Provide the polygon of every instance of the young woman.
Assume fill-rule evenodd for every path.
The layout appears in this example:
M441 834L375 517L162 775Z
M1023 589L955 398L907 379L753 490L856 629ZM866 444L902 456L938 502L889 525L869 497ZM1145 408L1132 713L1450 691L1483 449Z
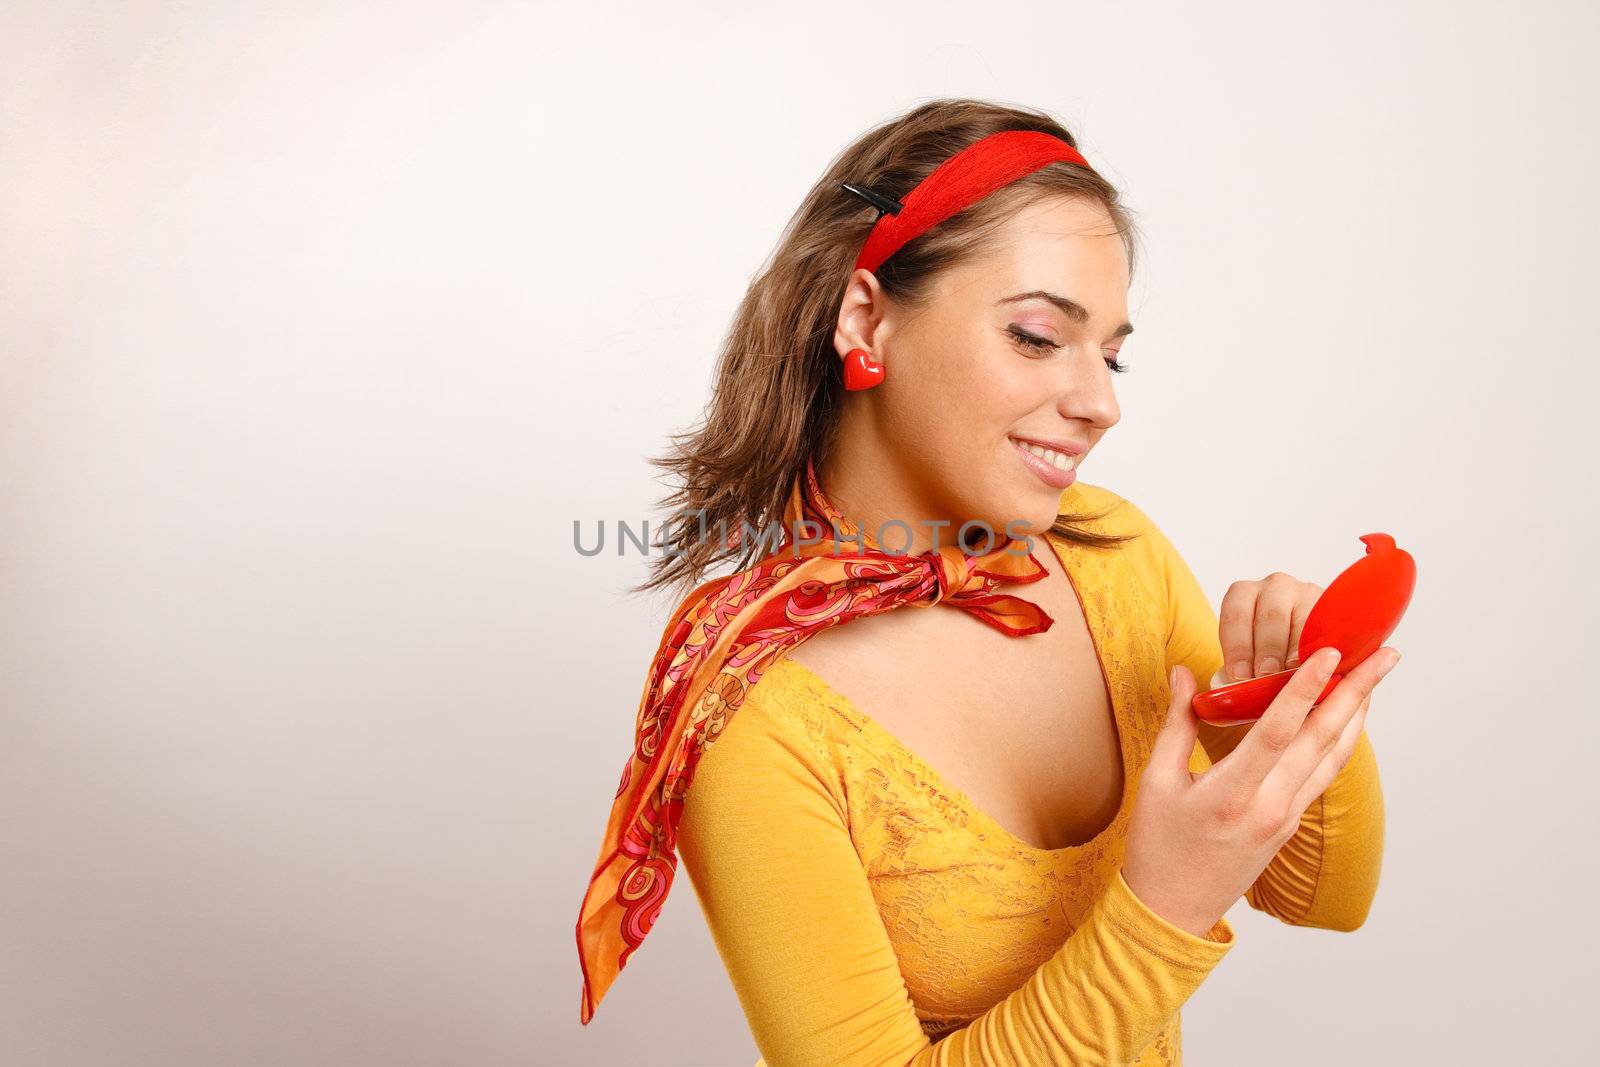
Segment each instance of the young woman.
M1181 1005L1234 945L1225 913L1238 898L1290 924L1351 931L1363 922L1377 885L1383 838L1383 796L1364 725L1370 693L1399 653L1381 648L1313 707L1338 653L1312 655L1258 723L1221 729L1199 721L1189 706L1197 687L1294 667L1301 625L1321 588L1280 573L1230 586L1218 617L1174 546L1136 505L1076 474L1120 414L1112 383L1126 338L1133 232L1116 190L1086 163L1068 131L1042 113L968 100L936 100L871 131L847 149L810 192L736 314L705 423L661 463L680 475L683 516L645 587L695 584L669 622L641 700L637 734L578 923L584 1023L659 913L680 852L766 1067L934 1064L1179 1064ZM734 574L701 582L711 565L733 557Z

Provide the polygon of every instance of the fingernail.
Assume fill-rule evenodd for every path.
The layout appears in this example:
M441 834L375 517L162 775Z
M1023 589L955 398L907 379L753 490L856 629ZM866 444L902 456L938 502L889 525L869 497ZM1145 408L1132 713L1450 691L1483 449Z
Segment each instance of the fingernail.
M1315 669L1318 676L1323 679L1330 678L1342 657L1336 648L1329 647L1321 650L1317 654L1319 660Z
M1269 656L1259 660L1257 673L1260 675L1275 673L1279 670L1279 662L1277 658Z
M1250 665L1248 661L1240 660L1233 663L1230 668L1230 675L1235 680L1244 680L1252 677Z
M1399 661L1401 657L1399 652L1396 650L1389 653L1384 664L1380 669L1380 677L1387 674Z

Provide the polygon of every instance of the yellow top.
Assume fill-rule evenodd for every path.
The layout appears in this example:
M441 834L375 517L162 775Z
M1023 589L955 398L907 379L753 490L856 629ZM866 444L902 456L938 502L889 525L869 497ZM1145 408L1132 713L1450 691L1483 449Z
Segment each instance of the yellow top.
M1077 483L1062 493L1062 511L1117 509L1091 527L1145 535L1114 549L1095 549L1049 535L1074 582L1105 673L1127 773L1121 807L1109 826L1087 843L1042 850L1013 836L890 734L799 662L783 658L770 666L697 766L679 823L678 850L766 1067L880 1067L884 1065L1181 1064L1179 1008L1235 943L1233 929L1224 917L1202 938L1159 917L1135 896L1119 872L1137 785L1170 700L1167 669L1182 661L1204 688L1222 663L1216 616L1189 568L1157 527L1134 505L1104 488ZM1374 752L1364 732L1353 756L1245 896L1250 906L1291 924L1352 931L1363 922L1376 889L1383 847L1383 804ZM1204 724L1190 767L1201 771L1228 751L1218 732Z

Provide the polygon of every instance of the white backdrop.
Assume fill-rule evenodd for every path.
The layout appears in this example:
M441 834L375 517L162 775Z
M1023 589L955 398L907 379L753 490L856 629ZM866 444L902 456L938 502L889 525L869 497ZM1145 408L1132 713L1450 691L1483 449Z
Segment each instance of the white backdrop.
M1186 1060L1196 1065L1592 1062L1595 721L1588 635L1595 584L1594 392L1596 8L1580 3L834 5L229 4L64 5L25 0L0 10L0 1038L8 1067L614 1064L749 1066L757 1054L685 877L590 1026L581 1028L573 924L631 736L641 683L670 603L623 592L646 573L641 555L579 557L571 523L647 519L664 487L645 460L697 417L727 318L802 195L837 151L866 128L933 96L978 96L1050 109L1125 193L1143 230L1118 424L1080 475L1136 501L1169 533L1211 594L1277 569L1323 583L1360 553L1359 533L1390 531L1419 561L1417 597L1392 642L1406 654L1369 716L1390 818L1382 888L1367 925L1355 934L1293 929L1237 905L1238 946L1185 1007Z

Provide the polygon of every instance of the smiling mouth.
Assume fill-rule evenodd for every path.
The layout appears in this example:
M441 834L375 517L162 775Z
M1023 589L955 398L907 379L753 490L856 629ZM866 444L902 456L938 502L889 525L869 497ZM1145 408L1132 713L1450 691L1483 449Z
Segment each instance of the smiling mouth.
M1070 471L1075 470L1079 456L1062 452L1017 438L1012 438L1013 443L1048 464L1053 466L1062 471Z
M1066 489L1075 479L1075 470L1080 456L1061 452L1039 444L1012 437L1010 441L1023 464L1046 484L1056 489Z

